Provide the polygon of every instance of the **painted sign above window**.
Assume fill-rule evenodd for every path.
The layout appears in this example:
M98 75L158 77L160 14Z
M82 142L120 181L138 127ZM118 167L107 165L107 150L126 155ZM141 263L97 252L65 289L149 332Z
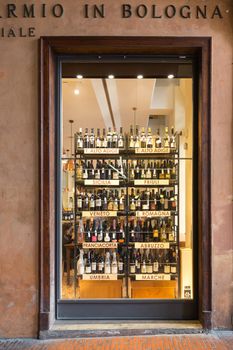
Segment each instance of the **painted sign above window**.
M72 12L72 8L65 3L45 4L47 3L36 4L26 3L22 4L12 3L0 5L0 37L6 38L23 37L36 37L36 27L32 26L24 26L17 27L13 24L17 23L17 19L25 19L25 24L30 19L37 19L42 18L46 19L53 18L58 20L62 20L65 17L71 18L77 15L87 20L97 19L104 20L115 11L114 15L120 19L126 20L134 18L140 20L145 19L164 20L162 19L174 20L179 18L183 20L195 19L202 20L223 19L225 14L230 12L228 10L222 9L220 5L205 5L201 3L198 5L191 6L183 4L179 5L169 4L158 5L155 1L150 4L139 3L138 5L126 3L121 4L113 9L108 3L104 4L81 4L78 11ZM7 26L1 26L1 22L7 19ZM9 18L12 22L9 26Z

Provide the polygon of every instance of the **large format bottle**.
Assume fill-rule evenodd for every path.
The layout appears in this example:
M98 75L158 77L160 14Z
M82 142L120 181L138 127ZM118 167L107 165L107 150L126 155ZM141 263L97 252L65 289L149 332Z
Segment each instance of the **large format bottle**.
M82 249L81 249L79 254L79 258L77 262L77 274L79 275L83 275L84 273L84 262L83 255L84 253Z
M107 250L105 257L104 268L104 273L106 274L110 274L111 272L111 265L110 258L110 254Z

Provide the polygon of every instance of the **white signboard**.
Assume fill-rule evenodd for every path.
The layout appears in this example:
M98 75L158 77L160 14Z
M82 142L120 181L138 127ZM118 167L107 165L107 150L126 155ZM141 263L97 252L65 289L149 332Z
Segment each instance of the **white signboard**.
M134 184L137 185L169 185L169 180L167 179L160 179L162 180L156 179L142 179L138 180L134 180Z
M82 211L82 217L116 217L117 215L117 211Z
M119 148L85 148L84 150L84 154L119 154Z
M170 246L168 242L135 242L135 244L134 244L136 249L169 249L169 245Z
M170 148L136 148L135 151L135 153L139 154L142 153L157 154L155 153L159 154L158 153L166 154L170 153Z
M136 274L135 277L136 275L136 280L144 280L142 281L147 280L169 280L171 279L169 274Z
M84 182L85 185L103 186L118 186L119 184L119 180L103 180L89 179L85 179Z
M169 211L136 211L136 216L139 217L169 217L171 216L171 212Z
M117 274L83 274L82 277L83 280L117 280Z
M99 249L104 248L102 249L107 248L115 248L113 249L117 248L117 242L83 242L82 245L83 248L86 249L92 249L97 248Z

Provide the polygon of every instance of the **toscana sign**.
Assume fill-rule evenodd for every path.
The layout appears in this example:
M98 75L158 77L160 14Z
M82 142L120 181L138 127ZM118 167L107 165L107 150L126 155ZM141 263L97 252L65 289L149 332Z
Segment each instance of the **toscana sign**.
M17 23L17 19L25 19L25 25L29 19L46 18L50 18L61 19L66 16L71 17L75 15L71 8L64 3L47 4L45 3L29 3L19 4L17 2L0 5L0 37L4 38L25 37L36 37L36 30L35 26L17 27L12 24ZM131 18L144 19L152 19L159 20L168 19L170 20L180 18L184 20L193 19L202 19L206 20L210 19L224 19L223 11L219 5L210 6L202 4L190 6L185 4L177 5L172 4L166 5L162 5L152 1L152 4L145 4L141 3L137 5L132 5L128 3L119 4L118 9L113 9L116 11L115 15L122 19L127 20ZM95 19L103 19L107 18L109 13L112 13L112 8L110 8L108 3L104 4L86 4L81 4L79 9L75 13L88 20ZM6 26L1 26L1 24L5 19L9 24L9 19L13 22Z

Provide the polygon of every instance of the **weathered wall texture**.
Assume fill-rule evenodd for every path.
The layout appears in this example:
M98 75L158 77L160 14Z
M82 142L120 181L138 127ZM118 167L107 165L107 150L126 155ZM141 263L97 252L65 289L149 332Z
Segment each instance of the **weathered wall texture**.
M36 19L26 19L19 13L18 18L5 19L5 6L8 1L0 0L0 28L36 26L36 38L0 38L0 167L1 171L0 184L0 337L35 337L37 332L38 296L38 120L38 83L37 79L38 37L49 35L81 36L92 35L115 35L184 36L211 36L213 53L212 58L212 183L212 237L213 253L212 257L213 277L213 327L230 327L230 317L232 313L232 143L232 44L233 9L232 0L217 0L225 19L182 19L178 16L172 19L153 19L148 17L141 19L135 17L126 20L121 18L120 6L124 1L102 0L106 5L106 19L84 19L83 14L83 3L92 4L96 1L83 1L59 0L64 7L64 17L56 19L52 17L40 18L38 11ZM211 10L217 1L207 0L172 0L143 1L149 6L154 3L163 7L171 3L177 6L186 5L193 6L206 4ZM17 0L16 2L18 9L25 1ZM133 5L142 3L135 0L126 2ZM48 6L59 1L44 1ZM36 1L36 7L43 1Z

